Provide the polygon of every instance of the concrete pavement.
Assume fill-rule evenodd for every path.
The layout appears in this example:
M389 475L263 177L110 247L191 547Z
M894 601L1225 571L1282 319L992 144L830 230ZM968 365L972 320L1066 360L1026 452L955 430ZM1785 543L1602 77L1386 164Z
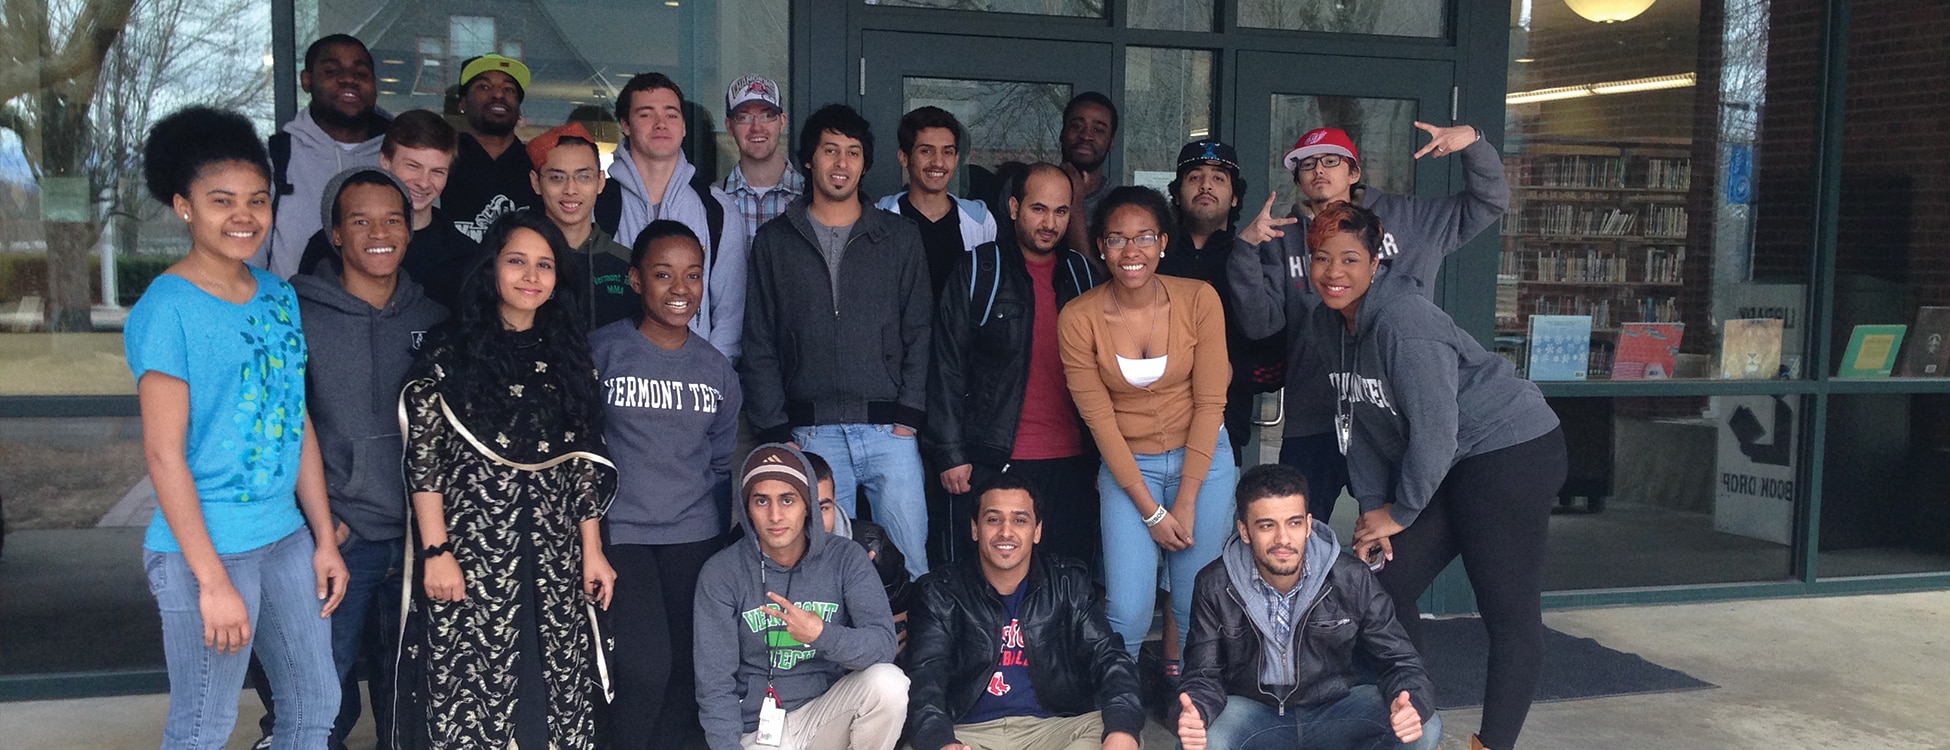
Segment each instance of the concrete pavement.
M1908 594L1558 611L1546 613L1548 625L1720 685L1720 689L1539 704L1532 710L1522 747L1545 749L1661 748L1671 750L1809 750L1835 748L1942 750L1950 747L1950 712L1942 692L1950 677L1950 591ZM121 750L156 746L167 705L163 695L0 704L0 735L11 750ZM1479 717L1475 710L1447 711L1444 750L1464 750ZM240 696L240 727L228 747L243 750L255 739L256 698L247 693ZM1155 725L1146 737L1146 748L1166 748L1171 743ZM369 727L354 732L353 750L372 748Z

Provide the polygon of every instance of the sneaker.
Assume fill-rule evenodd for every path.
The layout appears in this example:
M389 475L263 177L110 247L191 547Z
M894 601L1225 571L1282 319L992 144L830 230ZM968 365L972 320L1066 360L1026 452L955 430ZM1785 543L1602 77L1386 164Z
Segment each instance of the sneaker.
M251 746L251 750L270 750L273 743L273 737L267 733Z

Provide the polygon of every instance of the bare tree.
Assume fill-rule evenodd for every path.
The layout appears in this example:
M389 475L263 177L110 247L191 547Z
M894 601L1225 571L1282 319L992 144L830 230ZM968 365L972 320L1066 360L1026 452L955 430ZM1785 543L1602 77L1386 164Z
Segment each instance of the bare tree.
M93 155L89 111L95 97L103 60L124 30L135 0L88 0L63 4L45 0L7 0L0 26L7 64L0 74L0 125L17 133L45 202L53 185L64 199L74 195L73 186L87 184L89 158ZM48 249L49 330L89 331L91 301L88 255L99 236L100 222L81 216L54 211L44 228Z
M44 201L56 201L53 210L43 210L48 252L49 331L87 331L92 304L90 255L100 239L104 220L116 221L118 249L133 252L141 219L159 211L143 199L140 153L147 130L162 114L188 103L268 112L269 80L260 64L266 35L250 0L222 0L216 3L181 0L7 0L6 24L0 31L15 62L0 77L0 126L16 131ZM36 68L44 75L30 81L13 73Z

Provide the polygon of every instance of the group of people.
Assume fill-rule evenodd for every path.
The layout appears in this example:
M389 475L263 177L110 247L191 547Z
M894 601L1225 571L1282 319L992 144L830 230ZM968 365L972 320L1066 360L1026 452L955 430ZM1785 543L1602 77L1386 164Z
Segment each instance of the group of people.
M1417 158L1459 156L1466 188L1439 200L1383 193L1362 185L1358 147L1338 128L1312 130L1283 155L1299 198L1241 223L1244 184L1233 148L1208 138L1185 144L1167 194L1118 182L1105 166L1120 124L1114 101L1087 91L1065 107L1061 164L999 164L997 195L953 196L965 134L952 113L922 106L896 127L906 191L869 204L858 185L873 163L873 126L844 104L820 107L792 134L777 83L745 75L726 91L725 120L740 162L718 183L686 160L685 93L657 72L631 77L614 102L622 137L606 170L591 132L573 121L524 142L514 135L530 76L521 62L494 54L467 61L458 80L465 134L431 111L379 111L370 52L354 37L334 34L308 48L301 79L310 104L267 145L238 114L189 108L158 122L144 148L147 187L188 225L192 251L148 287L124 335L160 509L145 538L145 567L162 615L172 697L164 748L223 746L247 671L264 699L266 747L340 747L360 715L362 670L382 747L735 748L1135 748L1146 720L1137 656L1166 589L1162 714L1184 748L1433 747L1442 728L1421 656L1417 598L1449 561L1462 556L1491 637L1483 721L1472 747L1513 748L1541 670L1543 547L1549 508L1566 471L1562 433L1538 390L1460 329L1429 298L1441 259L1498 220L1509 199L1497 153L1471 126L1433 127ZM1254 397L1285 388L1287 427L1279 463L1240 470ZM1326 522L1344 489L1361 508L1348 552Z

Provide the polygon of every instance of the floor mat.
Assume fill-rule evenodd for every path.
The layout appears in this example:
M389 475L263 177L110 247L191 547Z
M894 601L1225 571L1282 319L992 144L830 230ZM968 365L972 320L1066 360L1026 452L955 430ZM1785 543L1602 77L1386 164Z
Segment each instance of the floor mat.
M1707 689L1718 687L1682 672L1655 664L1633 654L1610 649L1591 639L1577 637L1546 628L1543 671L1536 693L1537 702L1578 700L1598 697ZM1480 707L1486 678L1487 636L1480 618L1468 617L1424 621L1425 658L1436 686L1438 709Z

